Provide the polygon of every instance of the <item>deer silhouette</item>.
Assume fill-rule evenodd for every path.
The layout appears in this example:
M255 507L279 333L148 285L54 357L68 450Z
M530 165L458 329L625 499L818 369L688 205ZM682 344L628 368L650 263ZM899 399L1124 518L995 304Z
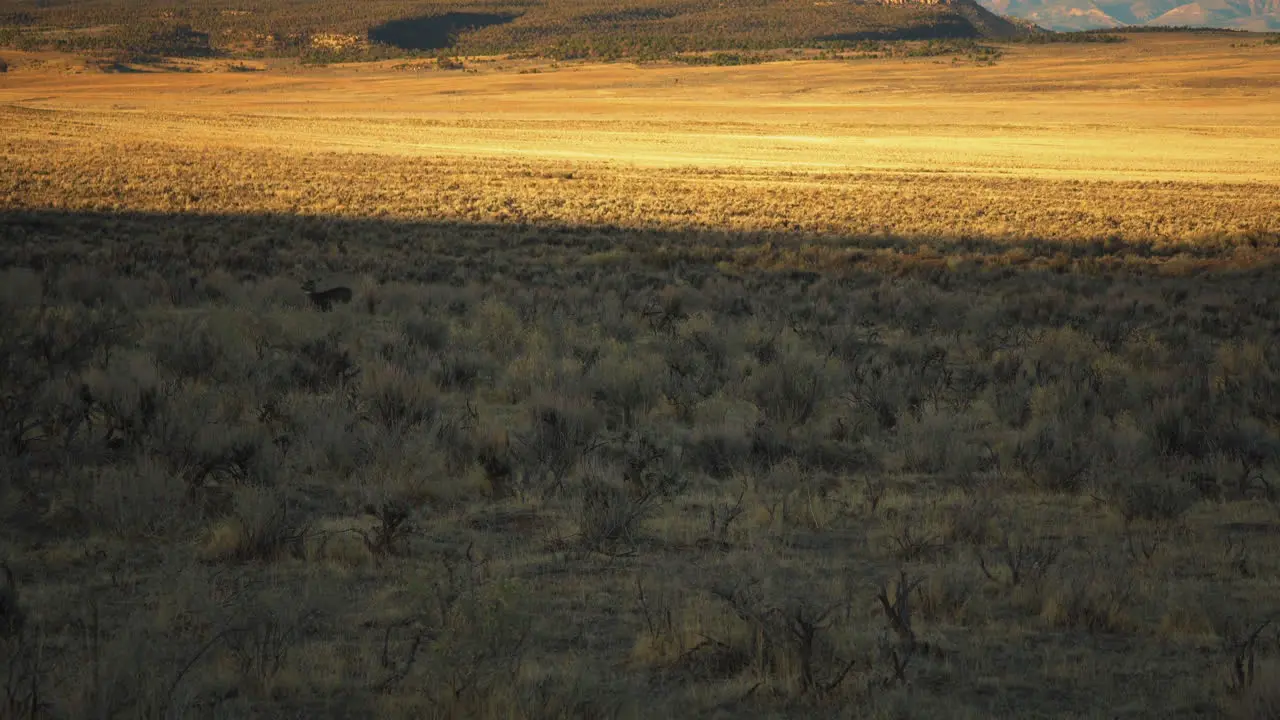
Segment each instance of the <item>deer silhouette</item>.
M309 280L301 286L314 307L325 312L331 310L334 303L349 303L352 298L352 292L350 288L343 286L339 286L323 291L315 291L315 281Z

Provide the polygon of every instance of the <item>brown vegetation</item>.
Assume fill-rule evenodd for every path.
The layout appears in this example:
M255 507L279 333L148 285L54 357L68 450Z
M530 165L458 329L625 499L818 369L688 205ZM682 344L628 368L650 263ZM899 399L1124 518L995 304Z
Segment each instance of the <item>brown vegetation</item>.
M140 56L202 56L212 52L230 56L288 56L323 62L363 60L444 51L469 55L512 53L568 58L657 58L683 52L711 50L757 50L799 47L840 47L866 40L1003 37L1026 34L1026 30L984 10L974 2L883 2L791 3L774 0L687 1L647 0L641 3L598 0L549 3L504 1L470 5L399 0L366 0L355 4L314 0L193 3L176 10L168 3L89 0L0 15L0 47L78 52L126 52Z
M805 121L760 91L795 68L574 70L555 77L492 71L471 78L328 73L203 76L204 92L186 77L55 80L21 69L0 93L0 362L0 563L13 573L0 583L0 715L20 717L567 717L1270 717L1277 705L1280 544L1280 225L1272 129L1247 125L1276 102L1275 89L1183 84L1223 70L1169 73L1159 102L1098 65L1089 90L1031 71L1113 48L1020 48L1007 69L930 92L952 69L924 59L874 73L914 87L867 98L814 89ZM467 80L477 96L435 113L387 104L377 117L359 92L460 89ZM965 119L929 124L1004 87L1003 126L954 152ZM822 166L860 138L882 141L881 170ZM300 279L340 277L351 301L317 308ZM1087 135L1146 139L1113 156L1062 140ZM811 63L811 82L865 77L843 63ZM1155 138L1177 138L1198 167L1182 175ZM614 114L560 131L547 128L590 111ZM610 159L564 160L576 142ZM1058 125L1041 115L1048 106L1076 109ZM596 103L603 88L628 102Z

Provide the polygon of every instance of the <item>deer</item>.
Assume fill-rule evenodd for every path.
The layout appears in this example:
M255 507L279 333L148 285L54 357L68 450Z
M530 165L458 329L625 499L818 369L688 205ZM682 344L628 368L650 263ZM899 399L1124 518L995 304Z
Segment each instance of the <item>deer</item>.
M334 303L349 303L352 298L352 292L350 288L343 286L339 286L323 291L316 292L314 280L308 280L300 286L312 304L318 309L325 312L330 311Z

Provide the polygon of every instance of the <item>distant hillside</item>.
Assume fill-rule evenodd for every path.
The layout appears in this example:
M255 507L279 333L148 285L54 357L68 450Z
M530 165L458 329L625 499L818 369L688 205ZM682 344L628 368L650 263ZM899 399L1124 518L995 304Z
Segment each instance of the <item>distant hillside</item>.
M1129 26L1194 26L1259 31L1280 31L1280 0L1151 0L981 0L985 7L994 12L1028 20L1044 27L1056 30L1075 30Z
M87 52L120 51L157 54L188 46L194 54L233 56L318 54L353 59L409 53L503 54L526 53L558 57L658 57L675 53L720 50L763 50L788 47L838 47L873 40L980 39L1024 35L1025 29L969 0L492 0L471 5L409 0L193 0L177 8L168 0L0 0L0 45Z

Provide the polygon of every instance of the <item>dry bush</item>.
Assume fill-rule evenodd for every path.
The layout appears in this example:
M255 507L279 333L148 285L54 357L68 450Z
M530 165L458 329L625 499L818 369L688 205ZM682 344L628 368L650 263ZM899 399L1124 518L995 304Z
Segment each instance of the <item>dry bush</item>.
M281 491L251 486L235 488L233 510L229 516L216 522L210 530L202 551L203 556L208 560L229 562L272 561L287 555L301 556L305 554L304 543L309 530L309 523L291 504Z
M290 655L305 638L316 633L319 619L315 609L280 598L271 603L245 609L232 626L222 633L223 650L244 683L255 694L269 693L274 680L290 662Z
M88 495L79 505L92 517L91 522L108 532L122 537L155 539L169 537L190 530L203 513L191 501L191 488L186 478L162 459L154 456L141 456L126 466L109 466L90 474L83 480Z
M1187 513L1196 499L1190 489L1186 485L1172 480L1139 478L1116 481L1109 490L1111 502L1126 523L1141 520L1169 523L1178 521Z
M247 336L246 320L251 318L233 311L217 310L209 312L174 316L166 323L155 328L148 347L159 367L185 379L210 377L223 381L244 376L256 358L251 338Z
M681 493L687 481L683 477L682 457L671 448L660 445L643 436L629 437L615 453L618 457L617 465L606 461L588 461L582 465L578 488L578 505L579 539L588 548L605 553L629 551L636 545L641 524L663 504Z
M955 568L946 571L933 574L917 587L915 609L922 619L934 624L946 623L964 625L983 621L988 608L984 606L978 580L969 569Z
M1012 587L1027 583L1038 586L1053 569L1064 551L1064 544L1058 538L1038 537L1028 530L1016 531L1006 526L1000 532L998 542L988 549L979 549L979 564L984 574L993 581L1003 581Z
M124 339L125 316L109 308L90 309L80 306L44 306L37 308L3 308L3 320L7 329L0 346L5 361L4 402L0 407L0 427L6 452L13 455L26 454L36 443L46 447L69 442L83 426L85 418L55 394L62 385L75 382L82 371L107 362L113 349Z
M767 420L785 429L802 426L817 415L823 404L828 400L831 382L828 378L828 365L825 357L811 353L785 352L772 357L753 373L746 389L748 395Z
M586 548L603 552L625 552L636 544L640 524L653 510L652 504L656 499L652 496L633 497L624 485L620 471L615 468L606 468L593 464L583 470L577 515L579 520L579 538Z
M501 376L494 384L505 392L507 401L513 404L522 404L539 392L555 391L561 388L570 388L581 379L582 369L573 359L567 358L551 346L551 340L541 333L529 331L524 339L521 351L506 367Z
M386 363L381 363L365 369L361 378L360 391L367 413L384 431L394 434L403 434L411 429L437 421L441 413L439 392L429 378Z
M472 556L469 548L464 557L444 558L444 572L406 617L381 627L378 689L384 691L404 685L426 696L444 715L483 713L491 699L502 696L526 659L530 621L527 608L520 602L520 588L508 583L492 582L485 572L486 562Z
M743 401L734 401L722 396L709 399L699 404L688 434L687 445L687 461L693 466L714 477L723 478L733 475L735 471L744 472L755 466L752 458L753 430L757 426L758 412L754 405Z
M1142 598L1134 575L1118 567L1100 567L1096 564L1081 574L1060 571L1054 580L1046 584L1042 591L1043 603L1040 612L1041 618L1051 626L1075 629L1092 633L1127 633L1135 630L1135 608Z
M660 386L653 380L667 369L655 353L636 352L636 348L613 341L601 347L591 349L593 360L589 367L584 368L584 381L594 402L605 412L609 424L614 427L630 428L636 424L638 417L647 413L659 402Z
M603 446L600 415L587 403L575 403L563 396L543 396L528 405L528 430L512 434L520 467L515 471L522 479L521 493L535 492L550 497L563 489L573 469Z
M953 501L942 508L942 520L945 526L944 539L947 545L965 544L977 547L984 545L996 534L996 520L1001 510L989 494L982 493L963 496L958 500Z
M848 598L827 599L820 596L808 596L793 592L782 598L769 597L770 592L750 583L714 588L713 593L750 631L746 655L751 658L751 670L756 681L789 696L815 695L829 696L846 692L845 683L851 680L851 673L862 658L850 648L844 646L840 623L847 616Z

